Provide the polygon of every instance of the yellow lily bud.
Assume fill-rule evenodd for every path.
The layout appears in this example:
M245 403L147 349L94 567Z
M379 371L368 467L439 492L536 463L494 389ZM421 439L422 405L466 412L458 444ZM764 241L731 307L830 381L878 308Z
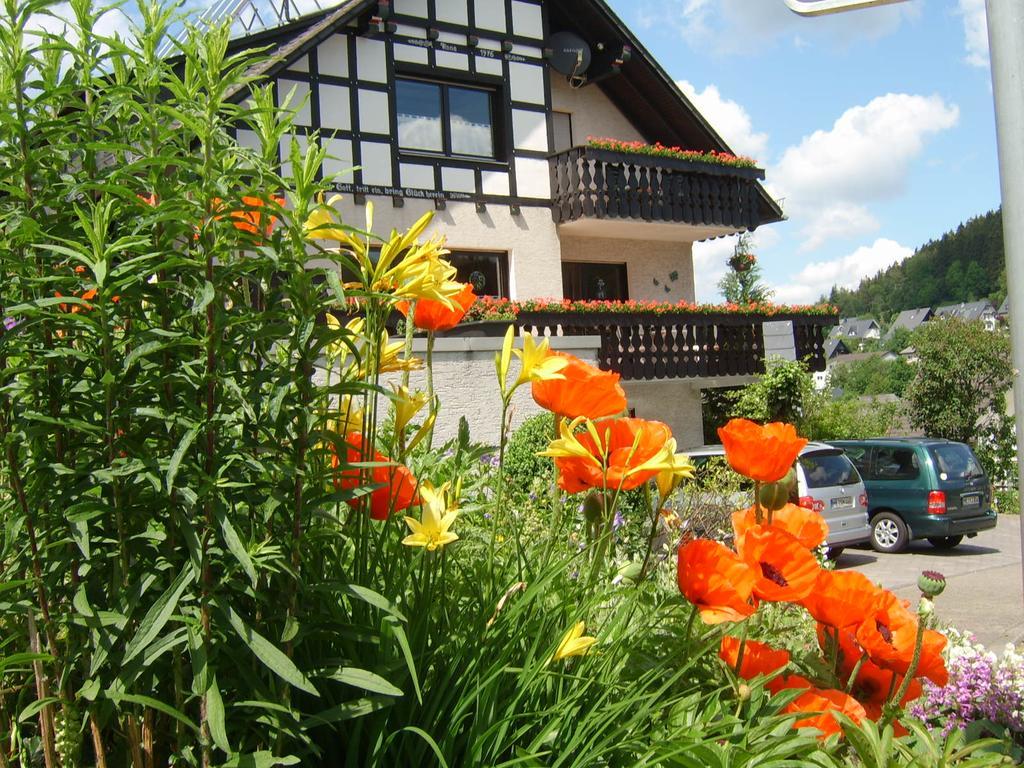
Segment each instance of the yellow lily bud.
M396 433L403 432L413 418L427 402L427 394L421 391L412 392L406 387L392 384L394 405L395 405L395 424L394 428Z

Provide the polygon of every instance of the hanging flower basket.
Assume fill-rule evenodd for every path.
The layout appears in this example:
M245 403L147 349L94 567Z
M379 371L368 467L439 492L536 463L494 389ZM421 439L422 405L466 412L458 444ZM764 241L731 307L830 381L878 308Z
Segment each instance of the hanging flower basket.
M729 260L729 265L735 272L742 273L750 271L756 263L756 255L748 253L738 252L732 255Z

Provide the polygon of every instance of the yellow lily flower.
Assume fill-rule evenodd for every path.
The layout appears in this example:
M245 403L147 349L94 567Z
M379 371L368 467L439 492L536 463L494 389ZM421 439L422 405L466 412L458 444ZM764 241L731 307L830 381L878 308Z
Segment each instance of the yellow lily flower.
M403 432L413 418L423 407L427 401L427 394L421 391L411 392L404 386L392 384L393 396L395 407L395 422L394 429L396 433Z
M585 621L579 621L564 634L550 661L560 661L569 657L586 655L594 645L598 642L597 638L583 635L585 628Z
M514 387L515 388L528 381L534 381L558 379L565 379L564 375L559 372L569 364L566 359L551 354L549 346L549 339L545 337L539 344L535 343L534 336L528 332L523 335L523 347L512 351L521 360L521 368L519 376Z
M333 195L325 205L322 192L318 199L318 203L308 215L303 227L305 239L332 240L348 245L353 244L353 239L350 233L337 224L334 214L334 207L337 202L342 199L342 195Z
M417 370L422 368L423 362L416 358L406 358L401 356L404 351L405 341L390 341L386 331L381 337L381 351L378 369L378 373L383 373L410 370Z
M446 483L435 490L430 482L422 482L419 491L421 502L421 521L406 515L405 520L412 533L402 540L402 545L424 547L429 551L434 551L459 539L457 535L449 530L458 515L457 500L449 502L448 495L450 484Z
M587 460L598 466L602 466L600 460L578 440L575 433L576 429L581 423L585 424L596 444L601 445L600 441L597 437L596 429L591 421L585 417L579 417L571 422L566 419L562 419L559 425L560 437L550 442L548 448L535 455L554 458L579 458Z
M350 395L345 395L340 398L337 418L330 421L328 425L329 429L339 435L346 435L352 432L362 432L364 428L364 411L357 404Z
M670 464L660 471L656 478L656 483L662 500L666 499L670 493L674 490L683 479L693 479L695 469L688 455L683 453L675 453L676 443L674 437L665 444L671 453Z

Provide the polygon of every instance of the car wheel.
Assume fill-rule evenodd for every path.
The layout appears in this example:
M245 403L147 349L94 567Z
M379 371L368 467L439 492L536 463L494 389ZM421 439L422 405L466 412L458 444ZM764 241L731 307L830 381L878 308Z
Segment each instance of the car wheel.
M872 531L871 544L876 551L884 553L895 553L901 551L905 548L909 538L909 532L905 523L898 515L883 511L872 518Z
M832 547L830 546L827 551L826 557L830 560L834 562L838 560L844 550L844 547Z
M954 536L938 537L929 537L927 539L932 546L938 549L945 550L954 548L960 544L964 538L963 535L952 535Z

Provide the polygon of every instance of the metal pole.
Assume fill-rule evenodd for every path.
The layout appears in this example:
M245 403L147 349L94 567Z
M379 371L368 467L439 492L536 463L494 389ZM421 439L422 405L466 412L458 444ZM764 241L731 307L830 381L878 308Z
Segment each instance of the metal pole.
M1021 133L1024 122L1024 5L1018 0L986 0L987 17L1000 172L1005 255L1010 312L1009 322L1014 372L1013 385L1013 398L1016 427L1018 467L1018 489L1024 489L1024 382L1020 373L1024 370L1024 137ZM1021 532L1021 551L1024 558L1024 526Z

